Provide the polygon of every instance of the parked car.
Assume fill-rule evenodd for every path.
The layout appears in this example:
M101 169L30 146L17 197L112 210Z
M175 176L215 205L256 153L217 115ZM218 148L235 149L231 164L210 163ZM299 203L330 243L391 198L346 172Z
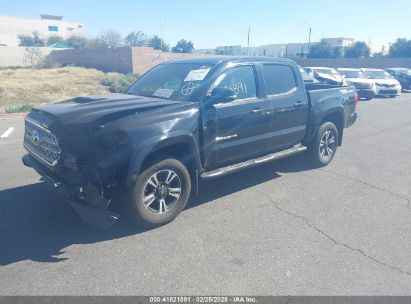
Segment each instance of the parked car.
M405 68L391 68L385 70L392 75L396 80L398 80L402 87L403 91L407 91L411 90L411 69Z
M342 76L337 70L333 68L323 67L305 67L304 70L312 76L316 78L320 83L332 85L341 85L339 86L345 85L344 80Z
M370 100L374 98L376 93L376 86L373 80L367 79L363 72L359 69L340 68L336 70L338 70L343 77L346 85L350 85L356 88L360 98L363 98L367 100Z
M299 66L299 70L303 79L304 83L319 83L319 81L314 77L305 71L304 68L300 67Z
M361 70L367 78L375 82L376 86L376 95L381 96L396 97L402 92L402 88L399 82L390 74L386 71L381 69L377 69L363 68Z
M110 94L76 98L53 104L47 104L34 108L25 118L24 146L29 153L23 157L23 163L53 182L55 188L64 194L73 208L88 222L103 227L109 227L120 216L109 208L116 193L130 193L130 199L126 201L130 215L141 225L152 227L170 222L184 209L192 192L196 193L199 179L217 178L238 170L306 151L309 160L316 166L324 166L330 163L342 142L344 130L356 121L358 97L354 87L339 87L316 84L304 84L297 65L290 60L265 57L229 57L223 58L184 59L161 64L140 77L124 94Z

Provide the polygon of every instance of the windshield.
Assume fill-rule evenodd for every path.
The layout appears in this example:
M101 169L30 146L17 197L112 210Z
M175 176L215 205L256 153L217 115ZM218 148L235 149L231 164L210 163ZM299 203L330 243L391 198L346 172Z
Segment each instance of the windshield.
M184 101L193 101L195 93L202 84L209 73L213 65L207 65L199 63L167 63L156 67L147 73L138 80L127 90L127 94L149 97L160 98L169 100Z
M341 76L337 70L333 69L314 69L314 72L319 73L331 75L336 77L340 77Z
M341 70L340 73L347 78L365 78L365 77L364 73L359 70Z
M387 72L385 71L365 71L364 73L366 77L366 78L373 79L391 79L394 77Z

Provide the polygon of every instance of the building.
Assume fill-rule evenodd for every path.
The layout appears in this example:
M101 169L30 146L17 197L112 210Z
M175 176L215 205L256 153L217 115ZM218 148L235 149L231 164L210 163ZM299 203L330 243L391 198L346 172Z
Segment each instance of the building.
M339 38L323 38L322 40L326 41L332 47L345 48L350 47L354 44L355 40L354 38L345 38L341 37Z
M276 57L288 57L292 58L299 57L306 57L309 52L310 47L308 43L283 43L281 44L273 44L263 45L255 47L255 46L248 48L240 45L228 46L220 46L215 49L197 49L192 52L202 54L214 54L237 55L269 56ZM323 39L331 45L331 47L337 47L343 50L348 47L352 46L356 39L350 38L340 38L325 38ZM319 42L312 42L311 45L318 43Z
M242 55L242 49L243 49L241 45L234 45L232 46L218 46L215 50L215 54L222 55Z
M66 39L75 36L84 36L84 28L82 24L62 21L63 16L44 15L40 15L40 19L30 19L15 17L0 16L0 46L18 46L19 43L18 36L23 34L28 35L32 34L33 32L37 32L40 38L45 39L45 40L52 36L57 36Z

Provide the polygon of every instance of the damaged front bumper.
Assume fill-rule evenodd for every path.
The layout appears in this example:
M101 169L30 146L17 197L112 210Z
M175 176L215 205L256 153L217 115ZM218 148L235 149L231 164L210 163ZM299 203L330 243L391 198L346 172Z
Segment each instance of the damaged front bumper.
M41 163L30 154L23 155L22 161L24 165L33 169L40 175L53 184L54 188L60 192L66 200L71 206L80 216L84 221L100 228L107 229L111 227L119 218L119 214L113 212L107 209L109 204L109 200L105 207L99 207L89 206L79 200L74 196L72 192L66 184L59 178L50 173Z

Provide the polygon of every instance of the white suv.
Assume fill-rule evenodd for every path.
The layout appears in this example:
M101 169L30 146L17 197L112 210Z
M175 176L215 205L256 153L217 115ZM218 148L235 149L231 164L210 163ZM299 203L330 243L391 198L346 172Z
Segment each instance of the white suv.
M391 75L387 71L380 69L374 69L364 68L360 70L365 74L366 78L374 81L376 86L375 89L376 95L394 97L400 95L402 88L399 82Z

